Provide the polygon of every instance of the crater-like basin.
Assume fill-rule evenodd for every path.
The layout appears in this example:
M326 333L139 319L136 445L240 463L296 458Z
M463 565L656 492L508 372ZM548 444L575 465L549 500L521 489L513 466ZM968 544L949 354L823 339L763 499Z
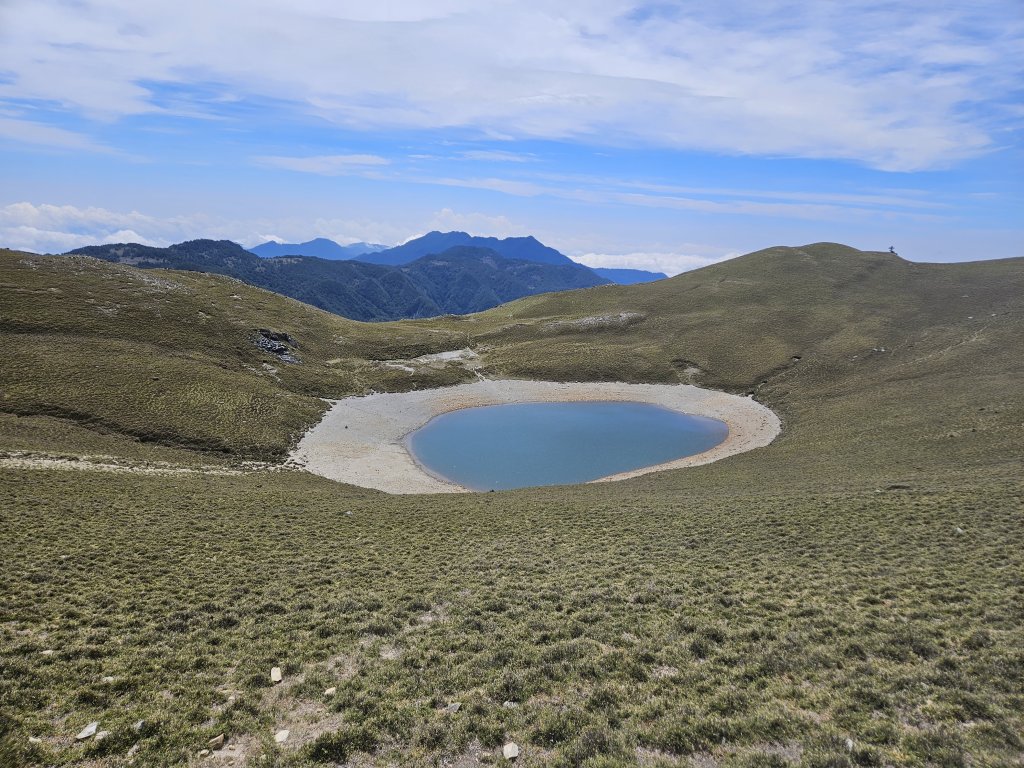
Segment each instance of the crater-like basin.
M290 456L290 463L334 480L390 493L446 493L471 491L470 487L433 475L416 461L408 449L408 437L437 416L463 409L514 403L617 402L646 403L686 414L719 420L728 427L726 439L703 452L601 477L599 481L620 480L651 472L704 464L770 444L780 430L780 419L769 409L750 398L686 385L530 381L526 380L482 380L474 383L436 389L353 397L335 401L321 422L306 433Z

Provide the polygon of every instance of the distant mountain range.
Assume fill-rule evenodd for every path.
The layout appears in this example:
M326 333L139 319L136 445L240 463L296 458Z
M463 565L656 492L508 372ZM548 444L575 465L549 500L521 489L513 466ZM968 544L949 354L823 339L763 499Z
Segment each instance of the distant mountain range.
M356 320L389 320L477 312L526 295L596 286L611 282L588 268L563 257L565 263L545 263L505 257L493 249L473 246L453 246L437 254L422 256L400 266L374 264L355 259L333 260L309 256L260 257L231 241L194 240L162 248L133 244L87 246L69 252L144 268L161 268L208 272L226 275Z
M374 253L367 253L357 258L362 261L375 264L396 265L406 264L424 256L441 253L453 247L464 246L491 249L503 257L553 265L576 264L572 260L558 251L541 243L533 236L501 238L473 236L461 231L445 232L433 231L427 234L395 247Z
M320 238L297 244L266 242L249 250L262 257L288 256L313 256L326 259L354 259L366 263L395 266L405 265L425 256L440 254L454 247L469 247L489 249L507 259L514 259L552 265L566 265L579 264L555 249L545 245L532 236L503 238L473 236L461 231L443 232L434 231L392 248L381 245L364 243L342 246L331 240ZM596 274L611 282L623 284L648 282L668 277L663 273L632 269L592 269Z
M303 243L280 243L273 241L266 242L248 250L256 255L266 258L281 256L310 256L332 260L348 260L379 251L386 250L389 246L359 242L344 246L325 238L316 238Z

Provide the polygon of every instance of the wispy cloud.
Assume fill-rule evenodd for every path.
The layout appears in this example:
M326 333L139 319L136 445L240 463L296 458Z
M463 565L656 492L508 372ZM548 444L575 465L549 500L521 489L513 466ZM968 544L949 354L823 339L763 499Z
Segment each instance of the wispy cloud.
M436 177L397 173L392 178L419 184L456 187L497 192L516 197L547 197L590 204L688 211L704 214L735 215L821 221L875 218L900 219L911 221L937 221L950 216L946 204L933 199L924 201L918 195L887 193L843 194L813 191L729 189L651 184L607 177L545 174L523 175L514 178L492 177Z
M535 162L537 159L535 155L528 153L520 153L501 150L469 150L461 153L461 157L471 160L500 162L519 163L524 163Z
M528 181L500 178L462 178L454 177L432 178L418 178L410 177L409 180L418 182L443 186L449 186L500 192L516 196L530 197L547 194L556 194L560 192L558 189Z
M203 113L214 113L225 100L266 100L352 130L458 130L482 137L576 140L605 145L638 144L736 154L847 159L882 169L900 171L945 167L992 149L1001 130L1020 127L1018 93L1024 46L1024 21L1017 1L888 3L860 0L840 4L796 3L780 0L735 0L673 8L673 13L652 13L651 5L623 0L493 3L456 0L392 3L379 13L360 3L183 0L170 5L119 0L64 2L53 0L13 0L0 9L0 96L50 103L99 120L166 110L157 85L215 83L222 96L196 105ZM176 111L188 114L187 88L175 99Z
M114 149L101 145L86 135L38 122L5 117L0 117L0 137L10 141L53 149L94 152L110 154L117 153Z
M367 154L350 154L346 155L327 155L300 157L274 156L259 156L252 159L258 165L306 173L328 176L345 175L378 166L388 165L390 161L383 157Z

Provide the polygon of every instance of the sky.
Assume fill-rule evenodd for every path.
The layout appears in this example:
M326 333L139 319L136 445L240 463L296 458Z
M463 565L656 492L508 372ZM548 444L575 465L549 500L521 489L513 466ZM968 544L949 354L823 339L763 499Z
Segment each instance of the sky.
M712 2L631 2L627 0L373 0L101 0L0 0L0 246L50 253L107 241L166 245L199 236L234 240L248 247L270 239L295 243L315 237L394 244L435 229L502 237L530 235L591 266L635 267L673 274L764 247L834 241L873 251L894 247L906 259L937 262L1024 256L1024 7L1018 0L790 2L783 0L719 0Z

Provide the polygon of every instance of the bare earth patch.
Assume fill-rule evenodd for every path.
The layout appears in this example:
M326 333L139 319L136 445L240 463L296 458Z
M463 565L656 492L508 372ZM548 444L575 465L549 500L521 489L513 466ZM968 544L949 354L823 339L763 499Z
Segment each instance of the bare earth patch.
M348 398L334 402L323 420L303 437L288 462L303 466L309 471L338 481L397 494L467 492L465 488L432 476L419 466L405 446L405 437L440 414L464 408L520 402L623 401L650 403L686 413L719 419L727 424L730 433L724 442L701 454L607 477L594 482L625 479L655 471L699 465L769 444L780 433L780 421L772 411L749 398L687 385L604 383L570 383L516 380L485 380L439 389Z
M83 456L79 457L57 456L36 453L16 451L0 451L0 469L36 469L127 473L149 475L169 475L194 474L228 476L236 476L258 471L273 471L281 468L279 466L262 462L246 462L237 468L213 466L199 466L193 467L179 466L164 462L138 462L111 456Z

